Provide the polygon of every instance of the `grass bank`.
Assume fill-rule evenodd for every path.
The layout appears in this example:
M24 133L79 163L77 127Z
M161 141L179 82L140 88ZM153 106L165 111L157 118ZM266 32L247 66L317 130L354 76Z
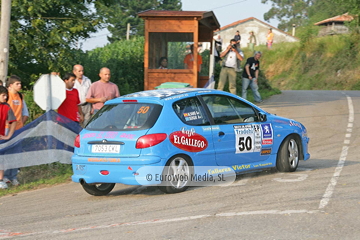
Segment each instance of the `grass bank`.
M272 50L264 50L262 60L262 67L265 72L265 76L273 87L282 90L360 90L360 35L355 33L354 34L338 35L315 38L311 38L295 43L283 43L275 44Z
M21 168L18 177L20 184L19 186L12 186L10 183L8 184L9 188L4 190L0 188L0 196L11 195L15 195L15 194L23 191L32 190L54 185L71 181L72 169L70 164L53 163L51 164L47 164L36 166L27 167Z

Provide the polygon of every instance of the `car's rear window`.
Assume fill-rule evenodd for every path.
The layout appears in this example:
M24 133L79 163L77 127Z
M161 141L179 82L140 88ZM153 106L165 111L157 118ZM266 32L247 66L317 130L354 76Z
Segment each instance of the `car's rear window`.
M118 104L106 105L102 108L93 116L89 122L86 127L87 130L106 131L130 131L147 129L152 127L156 121L161 111L162 106L157 104L139 103L122 103Z

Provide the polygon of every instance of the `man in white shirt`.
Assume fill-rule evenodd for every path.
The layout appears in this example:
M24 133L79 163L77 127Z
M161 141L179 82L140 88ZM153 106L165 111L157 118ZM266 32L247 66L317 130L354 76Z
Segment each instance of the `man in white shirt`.
M227 80L229 80L229 91L233 94L237 95L236 88L236 78L237 60L242 61L243 59L242 54L241 56L240 51L236 46L236 42L238 42L234 39L230 39L230 43L227 47L220 55L221 58L224 58L222 62L222 68L220 74L218 86L217 90L223 90Z
M84 115L84 120L82 124L82 128L86 125L89 120L91 116L92 105L90 103L86 102L86 96L89 89L91 85L91 80L85 76L84 75L84 69L82 65L77 64L73 66L73 73L75 74L76 78L74 87L78 90L79 94L80 104L82 111Z

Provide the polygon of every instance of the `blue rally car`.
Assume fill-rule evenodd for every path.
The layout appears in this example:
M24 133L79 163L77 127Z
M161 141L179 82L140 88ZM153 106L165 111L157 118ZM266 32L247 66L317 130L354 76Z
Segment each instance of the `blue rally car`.
M106 102L103 108L93 116L87 125L75 139L75 151L72 158L73 172L72 181L80 183L87 193L97 196L108 194L114 187L116 183L132 185L147 185L146 181L138 181L142 178L149 180L148 184L160 184L158 188L167 193L175 193L183 191L189 186L190 180L185 177L193 173L197 167L208 166L218 166L227 167L237 173L252 171L257 171L267 168L274 168L282 172L292 172L296 170L300 160L306 160L310 158L308 151L308 138L306 128L299 122L268 113L255 105L235 95L222 91L206 89L185 88L177 89L150 90L126 95ZM165 184L161 185L161 180L147 179L148 171L145 177L144 166L153 174L162 174L168 176L179 174L186 178L172 178Z

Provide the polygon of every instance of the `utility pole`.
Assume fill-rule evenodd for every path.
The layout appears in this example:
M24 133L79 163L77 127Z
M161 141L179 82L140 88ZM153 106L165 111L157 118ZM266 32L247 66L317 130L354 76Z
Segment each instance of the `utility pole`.
M7 77L8 70L9 48L9 33L10 27L11 5L11 0L2 0L1 3L1 14L0 35L0 80L2 80L5 84L5 81Z
M126 36L126 40L129 40L130 30L130 23L127 23L127 29Z

